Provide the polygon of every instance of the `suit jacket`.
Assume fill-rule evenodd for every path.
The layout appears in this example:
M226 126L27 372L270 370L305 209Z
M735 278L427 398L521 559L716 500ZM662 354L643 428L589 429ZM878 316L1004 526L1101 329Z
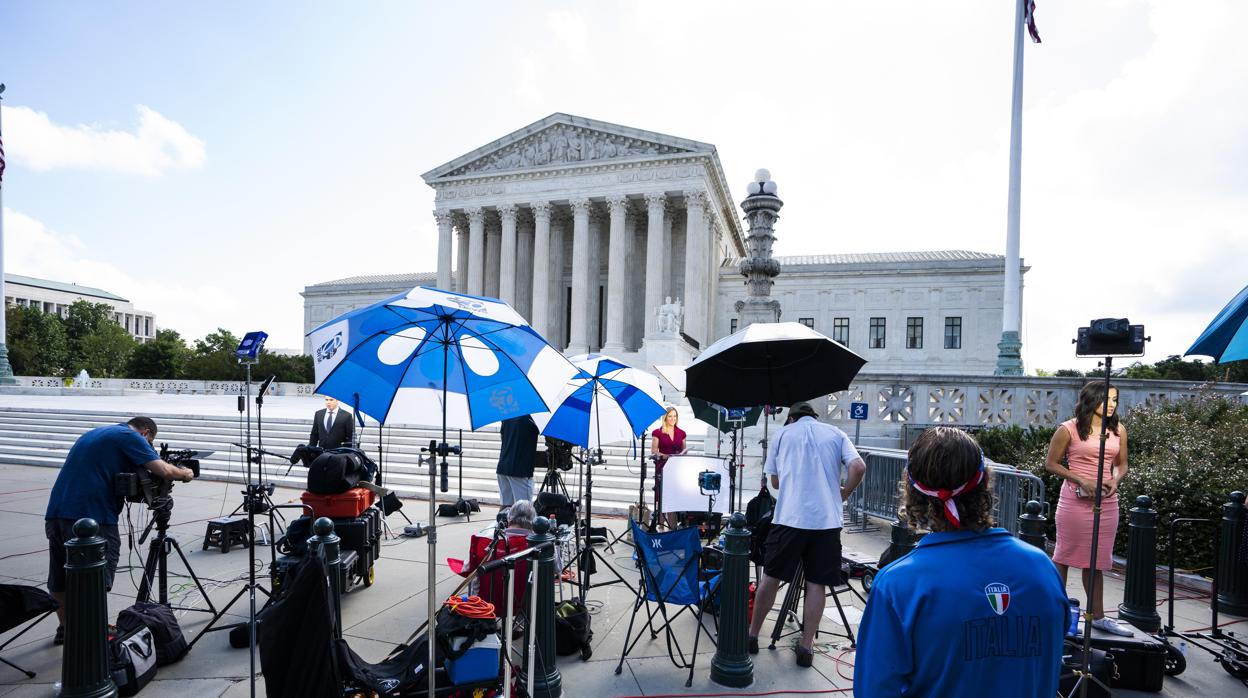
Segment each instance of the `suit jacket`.
M337 411L332 425L327 431L324 426L326 409L319 409L315 414L308 445L313 447L318 446L325 449L331 449L350 444L354 432L355 424L354 415L347 412L340 407Z

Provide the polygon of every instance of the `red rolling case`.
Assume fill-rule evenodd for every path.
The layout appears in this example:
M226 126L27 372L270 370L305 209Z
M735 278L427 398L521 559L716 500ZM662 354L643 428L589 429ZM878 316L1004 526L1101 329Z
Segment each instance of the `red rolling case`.
M352 488L341 494L327 495L314 494L306 491L301 496L302 502L312 508L315 517L344 518L354 518L360 516L374 501L373 493L363 488Z

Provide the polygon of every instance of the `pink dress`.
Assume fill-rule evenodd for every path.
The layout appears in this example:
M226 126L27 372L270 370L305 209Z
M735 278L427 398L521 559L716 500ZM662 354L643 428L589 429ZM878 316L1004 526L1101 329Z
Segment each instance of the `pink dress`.
M1055 516L1056 536L1053 562L1085 570L1090 562L1093 522L1093 497L1079 498L1075 494L1076 484L1069 480L1063 480ZM1099 430L1095 429L1087 440L1081 440L1077 432L1075 419L1063 422L1062 427L1068 430L1071 440L1066 453L1068 465L1071 471L1088 480L1095 481L1099 456ZM1103 497L1096 568L1101 571L1111 569L1113 548L1119 517L1118 496ZM1108 479L1120 448L1120 436L1109 430L1106 441L1103 479Z

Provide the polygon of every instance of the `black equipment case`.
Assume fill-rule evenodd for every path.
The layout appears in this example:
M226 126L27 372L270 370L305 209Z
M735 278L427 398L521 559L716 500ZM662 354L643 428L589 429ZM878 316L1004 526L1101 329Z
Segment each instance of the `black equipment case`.
M1093 628L1091 643L1093 648L1107 652L1113 657L1116 671L1111 677L1110 687L1150 692L1160 692L1163 686L1166 652L1165 643L1121 621L1119 626L1131 629L1134 634L1130 637L1118 636ZM1070 638L1082 644L1082 631L1084 627L1081 623L1079 636Z

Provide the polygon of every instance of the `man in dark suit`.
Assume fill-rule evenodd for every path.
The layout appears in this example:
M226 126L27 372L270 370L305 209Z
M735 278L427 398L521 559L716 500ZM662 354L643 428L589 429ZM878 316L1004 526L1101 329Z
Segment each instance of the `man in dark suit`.
M354 433L354 416L339 408L339 401L331 397L326 397L324 409L318 410L315 414L308 445L312 447L320 447L326 449L331 449L350 444Z

